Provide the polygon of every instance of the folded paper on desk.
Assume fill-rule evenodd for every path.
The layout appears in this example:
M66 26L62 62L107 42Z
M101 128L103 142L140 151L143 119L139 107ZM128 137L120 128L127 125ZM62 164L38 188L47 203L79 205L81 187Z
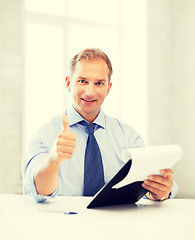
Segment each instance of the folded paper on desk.
M155 174L160 174L160 169L172 168L175 164L175 163L181 159L183 153L181 147L175 144L173 145L168 145L158 146L139 148L134 148L123 150L122 157L125 164L113 178L96 194L91 202L86 208L93 208L103 206L123 204L134 203L136 202L146 194L147 190L142 187L143 180L147 179L148 175Z

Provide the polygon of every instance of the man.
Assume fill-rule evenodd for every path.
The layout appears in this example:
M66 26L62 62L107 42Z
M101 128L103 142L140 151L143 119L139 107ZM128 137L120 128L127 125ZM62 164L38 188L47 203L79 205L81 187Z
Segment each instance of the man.
M121 153L124 148L143 147L144 143L138 133L132 127L106 115L101 109L102 104L109 93L112 86L111 80L112 70L112 66L110 61L106 54L98 49L86 49L72 58L70 68L70 77L66 77L66 85L67 89L72 95L72 106L62 116L56 117L42 127L33 138L29 149L29 153L24 162L24 189L26 193L30 194L39 202L58 195L89 195L85 193L87 174L97 169L98 165L102 165L103 171L103 183L97 188L99 189L113 177L124 164L121 159ZM174 197L177 188L173 180L173 171L169 169L164 169L160 171L160 175L151 175L144 181L142 186L148 190L146 197L153 200L159 200ZM91 169L86 170L86 161L91 155L87 158L87 151L90 133L89 134L87 125L94 125L93 141L97 142L100 161L95 168L95 160L93 160ZM95 171L87 185L92 185L96 175ZM91 195L94 195L96 191Z

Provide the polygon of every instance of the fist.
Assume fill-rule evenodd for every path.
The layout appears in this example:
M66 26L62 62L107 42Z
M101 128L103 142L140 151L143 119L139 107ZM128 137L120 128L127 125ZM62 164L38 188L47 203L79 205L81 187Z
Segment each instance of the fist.
M57 159L59 162L60 163L67 159L71 159L73 155L76 145L76 136L75 134L70 132L69 129L69 124L67 116L64 113L62 116L63 128L63 130L58 136L56 144L56 149Z

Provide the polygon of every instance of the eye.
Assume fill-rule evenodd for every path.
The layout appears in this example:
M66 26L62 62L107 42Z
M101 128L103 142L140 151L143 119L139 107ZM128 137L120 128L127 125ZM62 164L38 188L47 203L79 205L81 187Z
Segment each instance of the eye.
M104 83L100 81L101 82L97 82L96 85L100 86L104 85Z
M78 80L78 82L82 84L88 83L87 82L87 81L83 79Z

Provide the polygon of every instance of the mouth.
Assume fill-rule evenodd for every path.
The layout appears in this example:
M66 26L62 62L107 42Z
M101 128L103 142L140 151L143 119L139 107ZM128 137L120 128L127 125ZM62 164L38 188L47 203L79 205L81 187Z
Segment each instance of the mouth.
M87 103L92 103L98 101L96 99L90 100L86 100L88 99L81 98L81 100Z

